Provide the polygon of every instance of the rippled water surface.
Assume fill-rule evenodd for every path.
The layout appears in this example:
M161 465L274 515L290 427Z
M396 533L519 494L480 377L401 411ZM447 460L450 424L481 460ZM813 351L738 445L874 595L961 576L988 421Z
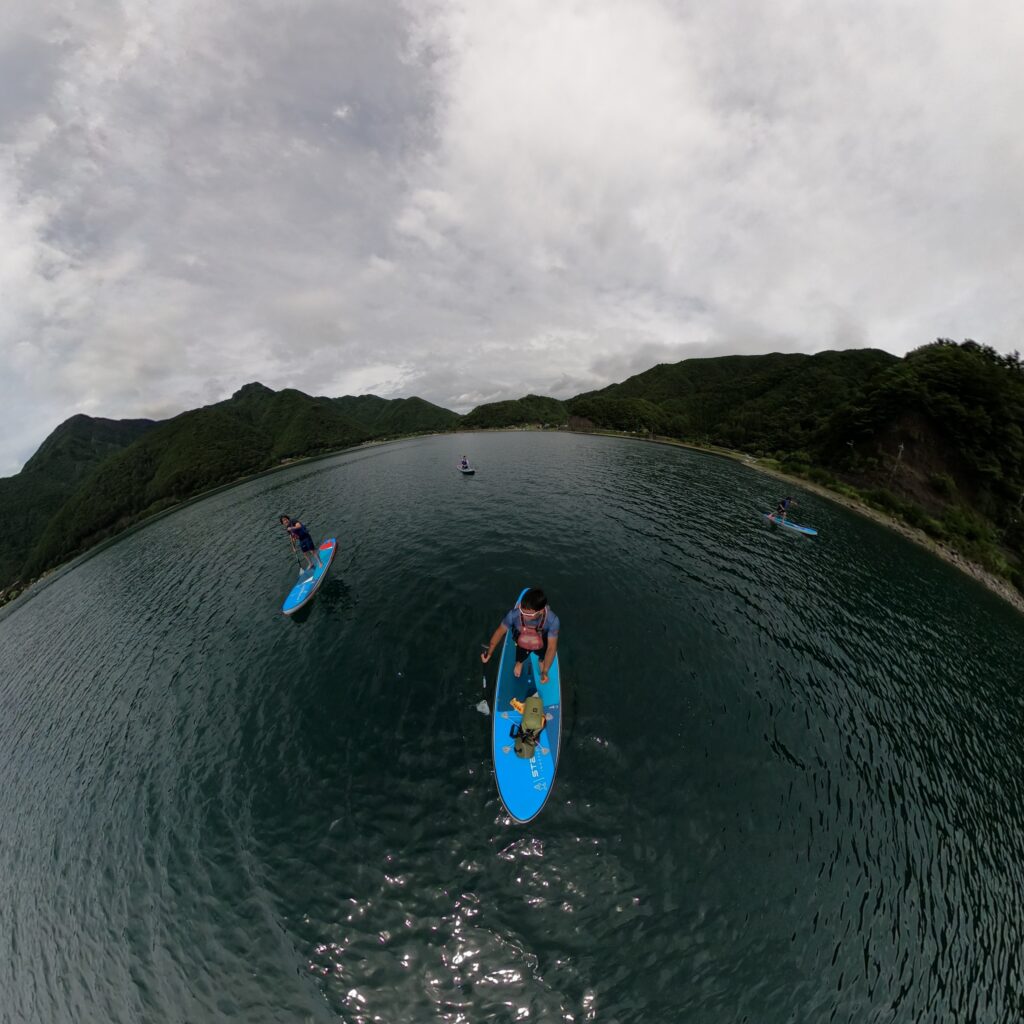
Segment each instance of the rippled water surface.
M562 434L515 433L431 438L358 451L253 481L181 510L122 539L7 611L0 633L0 1015L13 1022L248 1021L599 1021L603 1022L1016 1021L1024 1018L1024 697L1024 619L970 581L897 537L812 495L800 495L797 519L820 528L815 540L766 529L756 513L777 497L778 483L736 464L678 449ZM478 650L523 585L544 585L559 616L567 718L557 787L533 826L513 826L503 817L492 777ZM278 613L296 570L274 517L287 510L342 542L330 579L301 622ZM473 479L455 472L462 450L480 467Z

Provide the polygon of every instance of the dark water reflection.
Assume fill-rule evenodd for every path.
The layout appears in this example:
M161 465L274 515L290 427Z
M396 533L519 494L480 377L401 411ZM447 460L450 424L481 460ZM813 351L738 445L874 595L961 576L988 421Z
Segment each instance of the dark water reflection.
M502 434L425 440L351 454L256 481L180 511L109 548L10 611L0 622L0 940L0 1012L4 1021L696 1021L1013 1021L1024 1019L1024 842L1021 668L1024 620L965 578L900 539L808 494L800 515L822 532L815 541L764 529L756 512L774 498L773 482L734 464L673 449L566 435ZM555 794L533 827L512 827L502 817L490 772L488 722L473 709L482 694L478 649L522 584L544 584L560 616L569 729ZM301 622L277 612L294 570L274 519L284 508L343 541L330 580ZM472 479L454 471L464 449L480 468Z

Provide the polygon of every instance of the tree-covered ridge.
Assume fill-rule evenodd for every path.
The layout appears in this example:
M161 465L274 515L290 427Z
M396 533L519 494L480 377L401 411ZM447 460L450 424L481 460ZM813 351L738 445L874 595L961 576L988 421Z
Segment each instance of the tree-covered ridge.
M740 449L755 456L771 458L785 470L865 500L896 515L1024 587L1024 368L1017 353L1006 356L970 340L960 344L943 339L898 358L873 350L695 360L656 367L616 385L575 398L568 403L573 425L639 432Z
M456 414L417 398L388 400L372 396L336 399L312 397L291 388L276 393L257 382L243 386L228 400L159 422L95 420L85 416L74 417L51 434L18 476L0 481L0 509L14 528L4 532L0 555L0 589L19 579L29 579L143 517L212 488L293 459L341 449L374 438L453 428L461 419Z
M531 394L519 399L484 404L476 407L462 419L461 426L466 429L499 428L534 424L538 425L559 426L564 425L568 419L568 412L565 403L555 399Z
M875 374L899 361L894 356L877 350L865 349L814 354L779 354L692 359L673 364L661 364L618 384L579 396L569 402L569 413L604 428L648 432L759 451L800 449L816 436L837 406L852 397Z
M1024 562L1024 367L1017 352L1007 356L969 340L961 344L942 339L910 352L902 361L872 379L855 397L836 410L811 450L812 458L844 481L875 491L876 499L934 536L954 541L962 551L994 570L1010 576L1024 590L1021 566Z
M151 420L113 420L76 415L59 425L49 436L16 476L0 479L0 520L5 525L0 534L0 588L17 577L28 553L35 546L49 521L91 471L109 457L134 442L155 425Z
M384 399L374 395L346 396L332 400L343 413L377 434L390 435L451 430L459 425L461 418L458 414L417 397L390 399Z
M818 452L831 464L855 473L869 467L864 460L880 453L881 444L897 434L907 434L903 443L921 447L940 440L946 458L954 462L962 484L975 496L985 514L997 517L1008 502L1016 502L1024 482L1024 369L1017 354L1005 356L969 340L961 345L944 339L910 352L906 358L869 382L854 399L839 408L822 436Z
M248 386L227 401L184 413L158 425L133 445L99 465L54 515L26 560L24 574L31 576L64 560L141 517L174 504L216 486L279 464L281 460L345 447L371 438L371 433L336 409L330 399L312 398L292 389L279 392Z
M46 472L72 482L82 478L92 466L132 443L154 426L156 421L145 419L114 420L77 414L64 421L47 437L23 468L24 473Z
M0 482L0 510L9 528L0 543L0 586L33 576L146 515L212 488L296 457L335 450L373 438L428 431L546 425L631 431L735 448L890 511L1024 586L1024 369L1017 354L1005 356L977 343L942 340L899 358L874 350L698 359L657 366L623 382L564 402L537 395L479 406L464 418L416 398L387 400L372 395L320 398L250 383L226 401L158 423L72 418L54 432L19 475Z

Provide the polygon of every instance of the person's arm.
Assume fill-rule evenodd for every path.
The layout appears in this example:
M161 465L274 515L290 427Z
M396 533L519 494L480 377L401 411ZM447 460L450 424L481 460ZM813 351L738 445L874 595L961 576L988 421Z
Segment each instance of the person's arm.
M487 648L485 652L481 653L481 659L483 663L487 663L498 645L508 630L507 626L502 622L492 635Z
M553 662L557 652L558 640L558 635L548 637L548 644L545 656L540 666L541 672L541 683L548 682L548 674L550 667Z

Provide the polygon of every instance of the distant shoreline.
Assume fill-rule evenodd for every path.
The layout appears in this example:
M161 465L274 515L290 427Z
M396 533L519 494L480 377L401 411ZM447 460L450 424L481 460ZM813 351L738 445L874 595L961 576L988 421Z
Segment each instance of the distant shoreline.
M519 432L536 430L590 436L599 436L679 448L729 459L756 471L799 487L844 507L898 533L907 540L924 548L981 584L1024 614L1024 596L1008 581L990 572L952 548L933 539L924 532L862 502L824 486L761 464L757 459L744 453L712 445L704 446L664 437L651 437L599 429L584 431L573 431L563 427L545 428L528 425L436 432L368 441L332 451L293 459L253 474L244 476L202 492L143 518L26 584L18 593L0 600L0 614L3 618L23 596L31 596L43 589L39 584L47 585L118 540L176 511L239 485L291 468L368 448L379 447L419 438L453 436L477 432Z
M377 447L422 437L440 436L444 434L416 434L402 437L371 440L331 451L285 460L277 465L233 479L146 515L109 536L105 537L62 563L51 568L13 592L17 584L0 592L0 619L4 618L14 610L14 606L21 598L34 596L62 576L123 538L175 512L232 488L287 469L357 451L364 448Z
M680 448L727 458L751 469L801 488L842 506L896 532L906 539L925 549L961 571L1013 606L1018 611L1024 614L1024 596L1008 581L991 572L954 549L937 541L924 532L860 501L821 485L762 464L755 458L744 453L715 446L703 446L657 436L653 438L601 430L578 432Z

